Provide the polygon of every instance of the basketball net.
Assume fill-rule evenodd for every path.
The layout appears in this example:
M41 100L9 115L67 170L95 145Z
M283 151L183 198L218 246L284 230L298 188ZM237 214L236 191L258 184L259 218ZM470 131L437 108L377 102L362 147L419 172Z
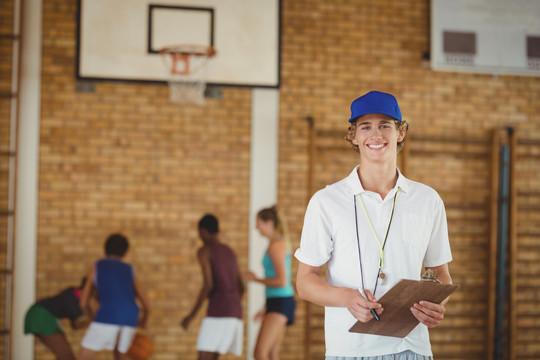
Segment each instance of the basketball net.
M176 45L160 49L161 58L168 72L168 82L170 91L169 98L171 102L178 103L193 103L199 105L204 105L208 65L210 60L215 54L215 49L209 46L189 45Z

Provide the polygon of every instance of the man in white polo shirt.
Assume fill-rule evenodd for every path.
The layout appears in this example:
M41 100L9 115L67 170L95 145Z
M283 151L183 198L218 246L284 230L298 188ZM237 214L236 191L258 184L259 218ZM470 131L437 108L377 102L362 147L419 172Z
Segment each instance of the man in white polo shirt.
M444 305L421 301L410 308L420 324L404 338L352 333L347 330L358 320L362 322L375 321L371 309L382 317L385 311L377 300L401 279L420 280L422 268L436 270L440 281L448 285L452 282L447 265L452 259L448 237L446 215L442 199L432 188L404 177L397 167L397 153L403 146L408 124L403 120L396 98L389 94L373 90L352 102L349 132L346 138L360 154L360 163L346 178L313 194L306 211L300 246L294 256L300 261L296 285L300 297L325 307L326 360L376 359L381 360L425 360L432 359L428 328L437 326L442 319L445 311ZM322 266L326 266L326 280L320 277ZM363 289L369 301L363 298L359 289Z

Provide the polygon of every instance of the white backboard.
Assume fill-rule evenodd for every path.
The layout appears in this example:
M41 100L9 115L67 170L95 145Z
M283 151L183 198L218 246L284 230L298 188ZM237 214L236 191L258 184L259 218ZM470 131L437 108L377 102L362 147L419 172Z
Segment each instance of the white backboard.
M433 69L438 70L484 73L525 75L540 76L540 1L536 0L432 0L431 33L431 64Z
M165 46L180 44L214 46L217 54L210 62L207 78L208 84L259 87L280 87L280 0L133 0L79 0L79 20L77 58L77 75L78 79L101 80L151 81L166 81L169 73L158 53L159 49Z

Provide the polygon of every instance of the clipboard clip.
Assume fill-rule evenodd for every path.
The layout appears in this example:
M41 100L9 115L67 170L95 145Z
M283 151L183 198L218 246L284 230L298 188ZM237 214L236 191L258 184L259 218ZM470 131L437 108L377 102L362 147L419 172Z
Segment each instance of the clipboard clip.
M429 269L427 269L424 273L421 278L422 281L429 281L441 283L441 282L437 277L438 273L437 270Z

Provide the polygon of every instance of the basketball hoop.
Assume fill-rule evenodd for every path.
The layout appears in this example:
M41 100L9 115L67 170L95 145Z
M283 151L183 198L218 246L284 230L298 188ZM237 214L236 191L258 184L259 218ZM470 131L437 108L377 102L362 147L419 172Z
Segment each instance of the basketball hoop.
M204 94L206 86L207 73L207 69L210 59L215 56L216 52L212 46L196 45L174 45L162 48L159 52L169 76L168 81L170 92L170 101L177 103L189 102L201 105L204 104Z

